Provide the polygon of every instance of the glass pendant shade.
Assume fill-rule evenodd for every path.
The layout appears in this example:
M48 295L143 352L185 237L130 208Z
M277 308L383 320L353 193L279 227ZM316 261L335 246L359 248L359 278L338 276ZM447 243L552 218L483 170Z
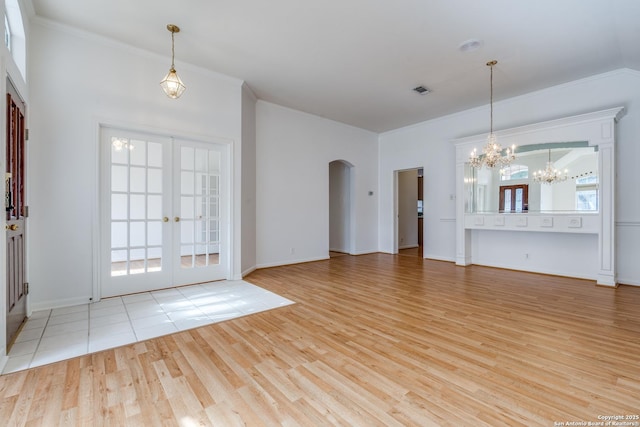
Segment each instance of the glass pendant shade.
M168 73L160 83L163 90L167 96L173 99L179 98L182 95L186 88L182 81L177 74L174 63L175 53L174 35L181 30L179 27L173 24L168 24L167 29L171 34L171 46L172 50L171 55L171 66Z
M169 72L160 83L162 88L168 97L175 99L180 97L183 93L187 87L183 83L180 78L177 74L176 70L172 67Z

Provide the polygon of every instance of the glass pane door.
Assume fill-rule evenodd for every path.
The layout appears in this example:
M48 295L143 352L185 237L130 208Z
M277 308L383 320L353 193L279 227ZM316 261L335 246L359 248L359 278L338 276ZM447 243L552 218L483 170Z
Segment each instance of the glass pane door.
M101 133L101 261L100 265L101 277L100 297L106 297L228 278L228 181L228 145L179 141L168 138L108 128L102 128Z
M515 191L515 211L519 213L523 212L523 188L516 188Z
M504 204L501 209L505 212L510 212L511 210L511 203L512 205L511 197L511 193L512 193L511 189L506 189L504 192Z
M166 214L170 206L168 182L170 186L169 172L166 168L167 156L166 141L143 135L109 129L105 129L102 134L103 153L106 154L108 166L104 167L103 178L105 184L102 191L107 193L103 215L107 217L105 224L108 229L104 236L109 243L108 266L103 266L107 279L102 291L102 296L125 294L162 287L170 286L170 235L168 231Z
M127 139L120 137L112 137L111 194L111 276L145 273L162 270L162 197L162 145L156 142Z
M175 143L174 152L177 158L174 162L179 168L175 175L179 182L174 186L180 189L178 215L174 220L180 223L177 239L179 243L176 256L179 261L175 273L177 283L189 283L226 278L226 260L224 234L222 228L224 221L225 192L223 184L225 171L224 157L225 153L224 147L214 144L204 144L184 141Z

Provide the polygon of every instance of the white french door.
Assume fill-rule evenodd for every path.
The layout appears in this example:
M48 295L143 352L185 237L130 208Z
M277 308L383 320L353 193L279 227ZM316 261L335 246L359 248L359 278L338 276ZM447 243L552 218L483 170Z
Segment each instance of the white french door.
M180 140L105 127L101 129L101 224L100 297L107 297L227 278L229 269L228 245L228 147L224 145Z
M187 284L227 278L228 274L228 223L225 213L228 205L227 182L226 178L229 174L227 167L225 146L194 142L175 141L173 146L174 160L174 187L173 207L174 217L173 238L174 284Z

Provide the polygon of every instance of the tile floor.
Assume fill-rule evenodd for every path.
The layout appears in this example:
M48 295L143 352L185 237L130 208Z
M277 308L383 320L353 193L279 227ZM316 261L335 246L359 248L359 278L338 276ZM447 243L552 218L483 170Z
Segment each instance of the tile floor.
M4 374L38 366L86 354L233 318L292 304L290 300L244 281L221 281L103 299L99 302L50 310L34 312L22 329L8 355L9 359L2 372Z

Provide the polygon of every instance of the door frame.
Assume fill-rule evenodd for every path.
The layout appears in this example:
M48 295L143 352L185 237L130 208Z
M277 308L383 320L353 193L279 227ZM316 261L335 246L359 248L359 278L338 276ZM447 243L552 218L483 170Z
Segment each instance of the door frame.
M93 211L93 228L92 262L93 266L91 302L97 302L101 300L103 270L102 259L103 242L102 193L104 187L102 179L103 156L101 146L101 136L103 127L129 132L155 135L159 137L210 144L217 144L226 145L225 154L228 167L228 179L226 185L226 190L229 197L228 204L225 208L228 221L228 226L225 232L225 237L228 242L228 255L226 259L227 276L226 280L236 279L239 274L235 271L236 261L236 245L240 245L238 233L234 225L239 219L235 217L238 210L236 205L239 195L236 194L236 168L235 164L237 145L235 140L223 137L197 134L169 129L142 126L126 122L116 121L109 119L97 119L94 123L94 196L92 201Z
M424 182L424 166L417 166L402 169L398 169L393 171L392 185L393 189L393 226L392 254L399 254L400 250L400 241L399 243L400 235L400 219L399 215L400 195L401 190L400 185L400 173L410 171L418 171L419 169L423 169L423 184ZM424 183L423 185L422 197L423 203L423 210L424 208ZM423 252L424 250L424 225L423 227L422 233L423 241ZM420 233L419 228L417 233Z
M331 239L332 221L342 221L346 224L345 229L344 236L346 236L347 246L344 250L351 255L356 255L355 206L355 166L351 163L343 159L337 159L327 163L329 180L328 209L328 239L329 245L327 253L331 252L335 248L331 248ZM333 218L331 214L331 201L332 197L338 195L331 192L331 178L332 180L331 165L335 163L339 164L344 168L347 185L339 190L340 195L346 195L347 202L343 214L338 218Z
M5 185L4 173L7 165L7 134L8 130L7 115L7 94L12 92L22 104L22 109L24 132L23 162L24 174L23 178L24 190L22 201L24 209L28 209L29 201L29 192L26 183L30 181L31 169L29 163L30 158L28 141L29 115L28 99L23 94L27 92L25 83L20 77L16 79L12 75L18 73L12 73L12 67L7 68L4 79L4 101L2 101L4 116L1 127L3 131L2 153L0 159L3 159L4 167L2 184ZM2 234L1 251L3 262L0 268L0 274L2 274L4 285L0 299L0 317L5 321L5 327L0 328L0 343L2 347L1 355L6 355L7 346L10 342L10 338L7 334L6 325L9 313L7 295L8 286L7 277L8 272L7 263L9 255L6 250L8 230ZM29 282L29 233L24 232L26 227L28 214L26 213L18 220L23 228L22 250L23 254L23 269L22 276L23 286ZM23 323L31 314L31 299L27 289L23 295L24 301L25 316ZM0 356L0 368L4 364ZM8 222L5 215L4 224ZM10 60L6 65L12 65ZM16 333L13 338L18 337Z

